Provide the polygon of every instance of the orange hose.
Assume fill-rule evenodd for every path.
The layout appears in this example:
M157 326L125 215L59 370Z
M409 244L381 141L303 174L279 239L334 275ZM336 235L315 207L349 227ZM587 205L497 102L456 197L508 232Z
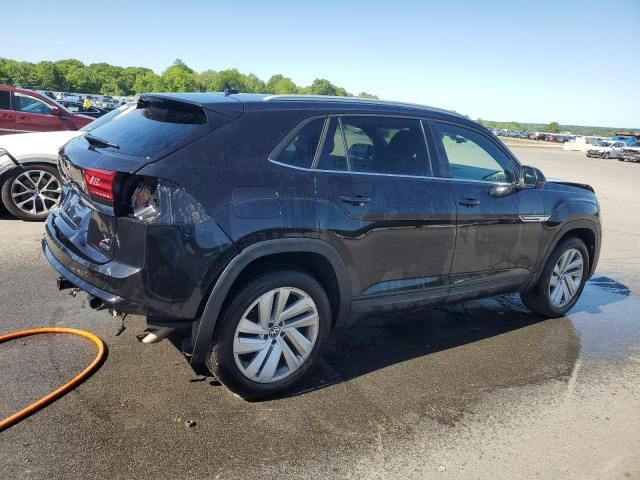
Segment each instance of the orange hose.
M85 380L98 368L105 357L106 351L105 345L101 339L89 332L77 329L60 327L51 327L49 328L40 328L14 332L0 336L0 343L27 336L52 333L63 333L81 336L90 340L95 343L98 348L98 353L94 360L85 369L62 386L25 408L1 421L0 422L0 431L1 431L13 425L35 412L49 403L54 401L63 396Z

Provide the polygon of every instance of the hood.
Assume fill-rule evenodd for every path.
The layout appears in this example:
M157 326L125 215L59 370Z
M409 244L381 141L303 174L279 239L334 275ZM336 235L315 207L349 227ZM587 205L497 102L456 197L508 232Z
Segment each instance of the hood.
M547 183L554 184L564 185L585 189L595 193L595 191L592 186L583 183L568 181L566 181L558 179L551 179L547 178L546 181Z
M19 161L23 159L34 158L47 158L56 161L59 149L70 140L86 133L82 131L78 131L62 130L64 131L40 132L5 135L0 137L0 148L4 149L10 153L12 157Z

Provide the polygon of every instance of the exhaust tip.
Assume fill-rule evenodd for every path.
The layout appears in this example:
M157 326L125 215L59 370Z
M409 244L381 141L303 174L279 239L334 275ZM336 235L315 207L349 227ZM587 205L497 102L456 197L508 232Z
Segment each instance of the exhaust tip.
M61 276L59 276L56 280L56 282L58 290L65 290L67 289L74 288L74 285L67 279Z
M106 308L106 306L103 300L97 297L96 297L89 295L88 296L89 307L95 310L101 310L105 308Z

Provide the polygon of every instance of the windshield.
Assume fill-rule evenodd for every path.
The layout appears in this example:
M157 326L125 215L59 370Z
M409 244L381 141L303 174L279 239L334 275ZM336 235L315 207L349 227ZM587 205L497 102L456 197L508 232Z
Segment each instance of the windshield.
M612 144L610 142L606 142L603 141L596 143L595 146L604 147L608 147Z
M80 131L89 132L100 126L101 126L111 121L112 119L128 110L132 110L135 109L135 103L129 103L111 111L86 125L80 129Z

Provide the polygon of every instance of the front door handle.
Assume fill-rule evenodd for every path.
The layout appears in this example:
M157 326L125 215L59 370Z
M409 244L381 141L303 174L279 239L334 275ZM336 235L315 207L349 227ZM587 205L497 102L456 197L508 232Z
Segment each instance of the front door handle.
M477 199L473 198L460 198L458 201L459 204L466 207L471 208L478 206L481 202Z
M358 206L363 206L371 201L371 197L366 197L362 195L356 195L352 196L346 195L342 195L340 198L343 203L346 203Z

